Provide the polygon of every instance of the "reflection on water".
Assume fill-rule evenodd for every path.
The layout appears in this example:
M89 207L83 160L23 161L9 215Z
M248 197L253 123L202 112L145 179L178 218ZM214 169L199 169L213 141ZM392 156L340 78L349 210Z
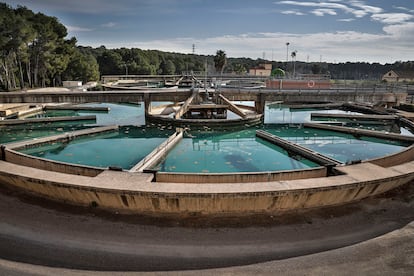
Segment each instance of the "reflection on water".
M247 130L228 132L204 132L192 133L190 138L184 138L168 155L162 163L157 166L157 169L167 172L188 172L211 173L234 172L276 171L299 169L319 166L307 160L296 160L290 157L287 152L279 147L255 137L255 129L247 129Z
M289 170L313 167L317 165L305 159L290 155L284 150L255 136L255 129L261 128L283 138L345 163L350 161L371 159L400 151L409 145L393 141L364 137L356 137L347 134L301 127L300 123L311 121L310 114L316 110L294 110L294 112L280 104L265 107L265 125L242 130L217 131L195 130L188 130L185 137L156 168L162 171L169 172L244 172ZM174 128L161 126L153 128L125 126L116 133L108 136L100 135L86 139L74 140L67 144L55 144L45 147L30 149L25 152L34 155L61 161L102 167L119 166L128 169L133 166L174 132ZM4 143L68 132L98 125L145 125L143 105L106 104L84 104L90 106L109 106L109 113L77 111L48 111L42 116L60 116L97 115L96 125L82 121L24 125L0 127L0 143ZM349 126L384 131L400 132L405 135L414 135L410 132L397 126L388 124L363 124L356 122L342 122ZM347 113L341 110L318 110L316 112ZM242 104L252 105L252 102Z
M6 143L19 141L32 139L42 137L74 131L87 128L84 124L86 122L55 122L57 123L38 124L31 124L11 126L6 126L0 127L0 143Z
M54 110L50 110L43 113L35 115L34 117L46 117L69 116L77 116L96 115L96 123L90 124L88 125L91 126L116 125L135 125L140 126L145 124L144 108L142 104L123 104L101 103L89 103L85 104L81 104L78 106L103 107L110 107L108 112L90 111Z
M76 121L64 122L38 123L10 126L0 126L0 143L5 143L31 139L69 132L97 126L112 125L136 125L138 126L145 125L145 119L143 105L133 104L90 103L79 105L82 106L104 106L110 108L109 112L83 111L59 110L51 110L35 115L29 118L42 118L62 116L75 116L96 115L96 121Z
M101 134L86 138L82 138L74 140L68 143L59 143L22 150L23 153L52 160L98 167L102 167L117 166L126 169L130 169L147 155L160 144L166 140L173 132L167 131L161 133L157 130L137 127L123 127L118 132Z
M359 113L353 112L336 109L331 109L327 110L321 109L315 110L317 109L291 109L287 106L279 103L272 104L270 103L265 106L265 117L264 124L298 124L306 122L316 122L311 120L311 113L318 112L318 113L339 114L361 114Z
M365 160L374 158L397 152L402 150L409 145L396 141L390 141L381 139L366 137L361 137L357 138L349 134L317 129L297 127L293 127L278 125L267 125L266 130L271 133L320 153L326 155L344 163L359 160Z

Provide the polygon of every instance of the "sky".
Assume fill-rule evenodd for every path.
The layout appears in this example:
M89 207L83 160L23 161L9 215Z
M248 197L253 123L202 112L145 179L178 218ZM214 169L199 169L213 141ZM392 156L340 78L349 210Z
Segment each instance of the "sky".
M152 49L189 54L215 55L217 50L223 50L228 57L264 58L268 60L282 61L291 60L291 52L296 51L296 60L308 62L364 62L393 63L397 61L414 60L414 0L298 0L294 1L278 0L97 0L0 0L14 7L18 5L25 6L34 11L57 17L68 29L68 37L77 37L78 45L97 47L103 45L108 48L131 48Z

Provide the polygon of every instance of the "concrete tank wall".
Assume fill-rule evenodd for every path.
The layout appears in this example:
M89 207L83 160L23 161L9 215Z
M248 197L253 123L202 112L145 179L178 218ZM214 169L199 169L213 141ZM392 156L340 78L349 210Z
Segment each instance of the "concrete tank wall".
M400 152L393 154L370 160L366 161L383 167L389 167L409 162L414 160L414 145L413 145Z
M4 160L8 162L30 167L50 171L59 172L67 174L71 174L87 176L93 177L104 171L104 169L90 166L78 165L61 162L40 158L28 155L12 150L6 148L5 153Z
M165 182L188 183L237 183L262 182L275 181L288 180L312 178L323 177L327 176L327 171L326 167L315 168L300 170L272 172L262 172L240 173L223 173L209 174L187 173L177 173L157 172L156 177L156 182Z
M24 167L0 161L0 184L16 188L44 197L61 202L85 206L97 206L102 209L115 210L126 213L135 213L155 215L167 215L190 216L195 214L212 215L244 215L254 213L274 213L342 204L382 193L414 180L414 162L409 163L391 168L384 168L370 163L347 166L341 169L348 174L330 177L261 183L203 184L157 183L149 182L149 177L144 180L138 180L140 176L132 173L107 171L95 177L75 176L68 177L63 174Z

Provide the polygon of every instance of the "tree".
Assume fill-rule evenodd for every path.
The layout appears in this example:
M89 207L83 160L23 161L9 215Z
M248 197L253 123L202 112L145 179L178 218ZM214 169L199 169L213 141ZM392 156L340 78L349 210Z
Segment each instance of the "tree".
M295 79L296 75L296 56L297 52L296 50L292 52L291 55L293 63L293 76Z
M62 75L65 71L74 52L76 42L76 38L66 39L67 31L65 26L59 22L57 18L48 16L41 13L34 13L25 7L12 8L6 4L0 2L0 87L6 90L16 89L19 85L21 89L27 86L31 87L36 86L57 85L61 84Z
M89 81L95 81L99 80L99 66L97 62L95 57L90 53L85 53L79 50L80 49L75 49L75 53L72 56L68 64L67 68L63 74L63 77L67 80L76 80L81 81L85 83Z
M122 74L124 69L123 66L124 63L120 54L112 50L105 50L102 55L97 58L97 61L99 65L100 71L102 75L107 75Z
M241 75L246 73L246 69L242 64L238 63L233 66L233 71L237 73L235 74Z
M174 74L176 69L174 64L170 59L166 60L164 58L161 62L160 67L159 73L160 71L160 73L165 75Z
M215 66L217 72L221 72L219 73L222 74L227 63L227 58L225 52L222 50L217 50L216 54L214 58L214 62Z
M285 71L283 69L279 68L275 69L274 69L271 74L272 77L281 78L285 77Z

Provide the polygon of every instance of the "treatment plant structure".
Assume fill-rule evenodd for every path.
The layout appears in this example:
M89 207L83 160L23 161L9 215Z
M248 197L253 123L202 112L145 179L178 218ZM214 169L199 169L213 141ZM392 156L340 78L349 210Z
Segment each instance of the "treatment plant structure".
M407 92L372 89L282 90L260 89L222 88L218 91L192 88L188 89L168 89L148 89L112 91L60 92L10 92L0 94L0 103L23 103L27 104L66 103L75 104L93 102L107 103L144 102L146 119L161 124L171 124L178 128L176 132L140 162L127 171L119 168L99 168L58 162L26 155L17 150L61 141L65 143L83 136L106 132L116 131L118 126L99 127L48 137L2 145L1 150L0 183L5 186L19 189L35 195L70 204L95 207L125 213L135 213L151 215L172 215L176 216L215 215L271 214L294 210L344 204L380 194L414 180L414 147L410 146L400 152L371 160L343 164L319 153L307 149L261 130L256 133L258 137L311 160L320 165L311 169L282 171L227 173L170 173L155 171L151 169L161 159L181 140L186 128L196 125L212 128L228 124L245 127L256 124L262 119L266 102L304 103L316 106L320 105L353 106L357 108L359 103L373 103L378 106L388 107L397 106L405 102ZM309 124L304 127L317 128L327 128L356 135L363 135L393 139L410 143L414 142L414 137L319 124ZM150 104L156 101L166 101L176 103L155 113ZM228 109L240 116L238 120L228 120L224 117ZM254 107L237 106L233 101L254 101ZM412 122L393 114L391 120L400 121L412 126ZM380 121L390 115L375 114Z

